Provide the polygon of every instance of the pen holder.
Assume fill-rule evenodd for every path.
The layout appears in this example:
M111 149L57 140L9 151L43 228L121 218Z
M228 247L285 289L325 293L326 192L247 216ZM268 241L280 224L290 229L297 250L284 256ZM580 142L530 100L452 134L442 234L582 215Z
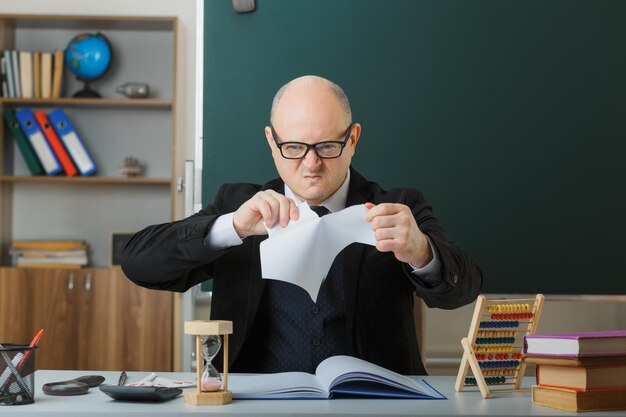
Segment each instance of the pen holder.
M38 347L29 347L28 345L12 344L4 344L0 346L0 404L5 405L22 405L34 403L35 355L35 349Z

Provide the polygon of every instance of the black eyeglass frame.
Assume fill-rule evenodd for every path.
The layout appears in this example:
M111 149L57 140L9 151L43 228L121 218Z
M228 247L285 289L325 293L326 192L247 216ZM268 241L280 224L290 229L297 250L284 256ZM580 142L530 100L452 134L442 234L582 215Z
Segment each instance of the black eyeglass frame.
M310 149L314 149L317 156L322 159L335 159L340 157L350 137L354 124L352 123L349 125L344 135L344 141L324 141L313 144L307 144L305 143L292 141L279 143L278 140L278 136L272 124L270 123L270 127L273 139L283 158L295 160L300 159L304 159L308 153ZM292 144L301 145L307 147L303 155L298 157L287 157L283 152L282 146ZM319 145L338 144L342 146L338 155L330 157L320 155L317 148Z

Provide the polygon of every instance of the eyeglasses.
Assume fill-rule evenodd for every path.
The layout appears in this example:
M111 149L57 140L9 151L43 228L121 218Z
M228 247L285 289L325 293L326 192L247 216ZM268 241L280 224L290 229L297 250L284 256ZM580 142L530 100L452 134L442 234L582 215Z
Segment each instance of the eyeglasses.
M324 141L313 144L308 144L300 142L278 142L278 136L272 125L270 124L272 135L276 145L279 149L282 156L287 159L301 159L305 158L309 150L313 148L318 158L328 159L332 159L340 157L352 131L353 124L349 125L345 133L344 141Z

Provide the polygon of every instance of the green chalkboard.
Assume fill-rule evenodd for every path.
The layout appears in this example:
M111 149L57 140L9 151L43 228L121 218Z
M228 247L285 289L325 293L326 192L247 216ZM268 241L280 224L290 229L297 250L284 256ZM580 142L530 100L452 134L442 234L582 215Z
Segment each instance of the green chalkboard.
M626 261L626 172L626 2L620 1L383 0L259 0L253 14L235 14L230 0L205 1L203 203L210 203L221 182L263 182L276 176L263 133L274 93L283 83L299 75L316 74L332 79L343 87L350 98L355 121L362 123L363 133L352 165L362 174L386 187L413 186L424 192L451 237L477 257L485 275L485 293L626 294L626 277L621 269Z

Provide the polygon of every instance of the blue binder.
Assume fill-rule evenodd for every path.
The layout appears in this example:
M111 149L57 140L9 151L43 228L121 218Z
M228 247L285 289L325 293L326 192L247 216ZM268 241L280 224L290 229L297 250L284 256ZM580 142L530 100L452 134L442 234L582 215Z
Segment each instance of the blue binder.
M90 175L96 172L96 166L91 156L87 150L71 122L62 108L58 108L48 114L49 119L82 176Z
M45 171L49 175L54 175L61 172L62 168L56 156L47 141L37 122L31 109L29 108L24 108L14 113L25 135L28 139L39 160Z

